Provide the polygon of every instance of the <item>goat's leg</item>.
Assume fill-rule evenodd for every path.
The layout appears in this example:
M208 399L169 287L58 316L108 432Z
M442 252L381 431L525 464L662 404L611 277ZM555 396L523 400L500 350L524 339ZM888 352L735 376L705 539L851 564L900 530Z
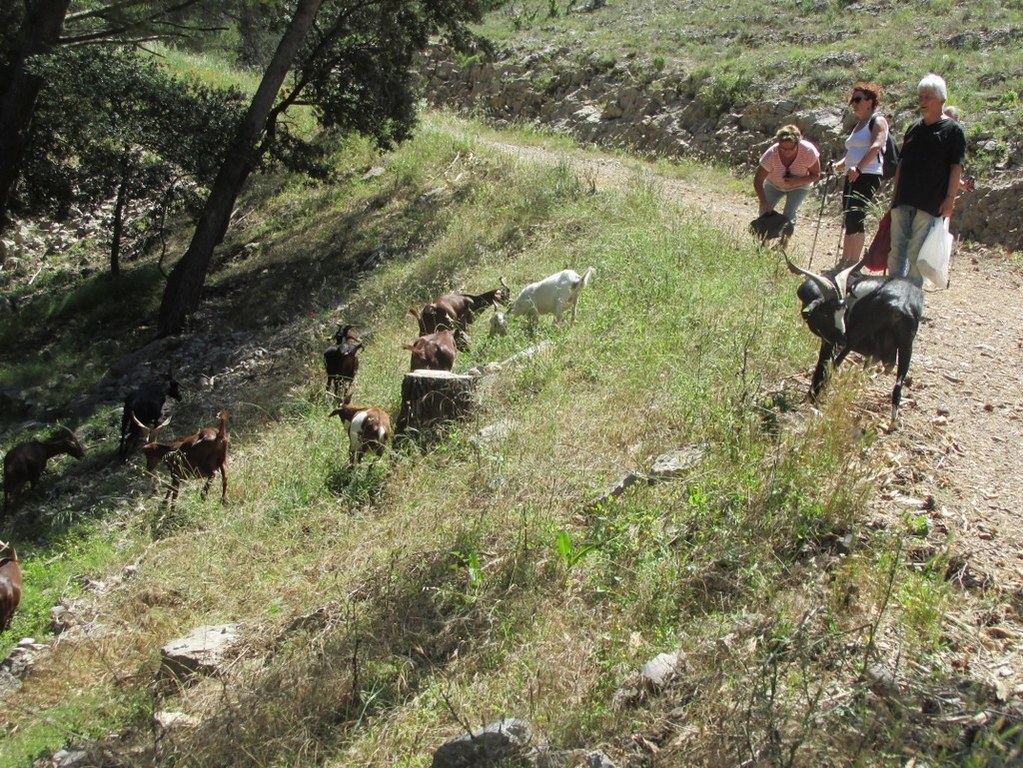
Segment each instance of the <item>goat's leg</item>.
M817 363L813 373L809 395L811 400L815 401L818 397L822 388L828 377L829 371L829 364L833 358L834 350L834 345L822 342Z
M899 348L898 352L897 369L897 375L895 384L892 394L891 420L890 424L893 429L898 421L899 409L903 384L908 373L912 352L912 340L908 344Z
M220 470L222 482L222 494L221 503L224 504L226 503L226 496L228 483L227 479L226 470L226 464L220 466Z
M208 494L213 478L213 472L205 480L201 494L201 500L205 500Z

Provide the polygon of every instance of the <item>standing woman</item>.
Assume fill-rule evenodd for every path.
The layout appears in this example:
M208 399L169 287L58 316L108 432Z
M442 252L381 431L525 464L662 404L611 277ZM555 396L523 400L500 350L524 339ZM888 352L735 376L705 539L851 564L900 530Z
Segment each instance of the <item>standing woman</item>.
M865 221L867 210L882 182L883 151L887 140L889 128L886 118L876 112L880 100L881 88L877 84L860 82L855 85L848 103L857 118L857 123L845 142L847 154L833 166L836 171L845 170L845 181L843 191L843 214L845 235L842 254L837 266L845 268L852 265L861 259L865 238Z
M803 138L797 125L785 125L775 135L776 141L762 156L754 178L754 189L757 195L761 214L774 210L781 198L786 197L783 213L791 222L795 222L798 209L821 174L819 150Z

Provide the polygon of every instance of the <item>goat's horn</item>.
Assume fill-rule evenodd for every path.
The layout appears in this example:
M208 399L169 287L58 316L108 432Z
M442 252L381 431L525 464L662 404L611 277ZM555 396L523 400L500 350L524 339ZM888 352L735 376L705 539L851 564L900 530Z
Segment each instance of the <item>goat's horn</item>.
M499 281L502 287L506 290L510 290L510 288L506 282L504 277L502 275L499 279Z
M859 271L866 262L865 255L859 262L839 272L834 278L837 289L838 289L840 298L845 298L849 276L854 272Z
M839 299L844 294L838 288L835 282L825 276L803 268L793 263L789 258L787 254L783 252L784 257L790 271L795 274L799 274L812 280L819 285L822 290L828 292L835 292L839 294Z

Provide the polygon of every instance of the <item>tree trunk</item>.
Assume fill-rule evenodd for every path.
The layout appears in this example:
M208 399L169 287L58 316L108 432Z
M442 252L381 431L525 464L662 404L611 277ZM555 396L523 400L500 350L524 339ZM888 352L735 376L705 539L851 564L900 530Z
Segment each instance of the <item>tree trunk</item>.
M405 375L402 384L402 405L396 421L396 433L402 434L412 431L420 431L440 422L465 417L471 409L477 380L470 376L454 374L446 371L418 370Z
M26 3L26 12L19 35L19 42L0 96L0 235L9 225L9 208L11 195L21 167L21 157L27 141L37 98L43 85L41 78L28 72L27 68L30 58L48 53L55 47L71 0L39 0Z
M124 147L122 157L120 179L115 202L110 257L110 269L112 277L119 275L120 270L119 266L121 242L123 234L124 214L127 203L127 190L129 182L129 164L128 160L130 151L130 147Z
M267 121L281 87L310 29L323 0L300 0L297 8L264 76L218 173L186 253L170 273L160 308L157 332L161 337L180 332L187 317L197 309L213 251L226 233L237 196L257 161L256 147L266 128Z

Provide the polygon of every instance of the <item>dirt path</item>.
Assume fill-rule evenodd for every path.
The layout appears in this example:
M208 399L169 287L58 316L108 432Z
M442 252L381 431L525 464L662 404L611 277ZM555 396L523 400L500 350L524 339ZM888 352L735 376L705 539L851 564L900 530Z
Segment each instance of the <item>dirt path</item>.
M887 452L891 469L880 481L885 485L877 511L883 525L906 525L907 514L920 526L924 517L929 527L926 543L937 552L947 546L964 586L994 588L1007 603L1023 606L1023 528L1018 521L1023 502L1023 313L1020 304L1022 276L1006 267L1003 259L980 247L963 248L954 259L951 290L927 293L924 320L917 338L899 429L881 437L879 449ZM638 176L654 179L669 199L740 237L757 212L754 198L707 190L689 182L667 178L639 165L601 156L571 156L540 148L485 142L526 162L556 163L568 160L597 188L620 187ZM806 265L816 229L817 197L811 197L803 207L803 216L790 249L797 261ZM814 265L824 269L832 264L839 238L836 218L826 214L817 238ZM868 407L884 424L893 377L880 374L870 386L876 396ZM1023 685L1023 665L1017 652L1013 667ZM1012 617L1019 638L1023 638L1019 615ZM1014 650L1023 650L1021 639Z

